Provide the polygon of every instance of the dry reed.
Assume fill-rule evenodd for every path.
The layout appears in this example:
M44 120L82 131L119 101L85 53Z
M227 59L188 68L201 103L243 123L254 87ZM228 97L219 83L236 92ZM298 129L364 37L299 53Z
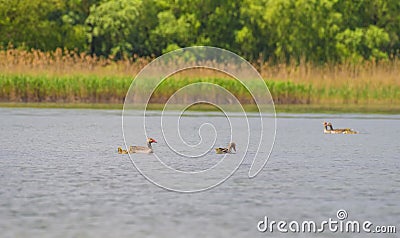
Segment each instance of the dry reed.
M152 58L141 58L136 56L116 61L110 58L92 56L74 51L58 49L52 52L44 52L36 50L27 51L15 49L11 46L6 49L0 50L0 92L2 101L41 101L86 102L120 102L132 79ZM330 103L334 104L349 103L400 103L400 63L398 59L379 62L367 61L356 64L351 63L316 65L307 62L284 64L274 64L270 62L255 62L254 66L266 80L273 96L277 103ZM200 69L201 72L188 70L181 73L179 77L186 78L190 81L197 81L200 75L205 78L213 78L223 85L224 75L214 71ZM172 83L166 86L172 89L180 84ZM46 88L46 84L52 80L58 81L50 86ZM100 85L94 91L90 88L92 84ZM70 89L63 89L63 85L69 85ZM46 91L45 95L41 97L40 91ZM35 93L27 87L32 88L35 84Z

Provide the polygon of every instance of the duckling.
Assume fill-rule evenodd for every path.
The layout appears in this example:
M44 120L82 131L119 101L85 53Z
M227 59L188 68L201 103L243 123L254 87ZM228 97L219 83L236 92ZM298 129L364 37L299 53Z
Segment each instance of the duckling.
M219 154L224 154L228 153L230 154L234 153L232 152L232 148L236 153L236 144L233 142L231 142L228 146L227 148L223 148L219 147L220 148L215 148L216 153Z
M120 147L118 147L118 153L121 154L128 154L128 151L126 150L124 150Z
M157 143L157 141L152 138L148 138L147 141L147 147L143 146L130 146L129 149L129 153L144 153L148 154L149 153L153 153L152 145L150 144L155 143Z
M324 127L324 133L327 134L358 134L358 132L353 130L349 128L341 129L333 129L332 123L328 122L325 122L323 123Z

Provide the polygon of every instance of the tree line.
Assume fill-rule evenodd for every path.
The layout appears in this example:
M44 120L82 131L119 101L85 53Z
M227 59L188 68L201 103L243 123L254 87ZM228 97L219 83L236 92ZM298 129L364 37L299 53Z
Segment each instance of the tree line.
M0 0L0 42L3 49L10 47L48 51L63 48L117 59L134 56L141 57L149 56L154 57L178 48L196 45L208 45L228 49L252 61L258 60L278 62L292 61L299 62L303 60L320 64L331 62L359 62L363 60L388 60L398 58L400 54L400 0L213 0L28 0Z

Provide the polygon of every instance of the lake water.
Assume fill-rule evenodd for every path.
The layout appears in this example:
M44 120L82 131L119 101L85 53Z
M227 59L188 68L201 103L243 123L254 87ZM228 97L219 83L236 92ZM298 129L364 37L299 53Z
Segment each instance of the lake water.
M257 223L266 216L271 220L297 221L312 220L318 222L332 218L337 220L337 211L343 209L347 211L349 220L370 221L376 225L397 225L397 234L386 234L381 237L398 237L400 230L400 116L366 115L290 114L280 114L277 120L277 134L274 148L266 166L256 178L247 178L250 162L246 160L229 179L217 187L203 192L186 194L164 190L147 181L134 167L128 156L116 154L116 148L124 143L121 130L121 112L116 110L29 109L0 109L0 237L234 237L379 237L378 234L353 234L326 232L316 234L300 233L258 232ZM322 124L325 119L340 127L350 127L362 132L357 135L323 135ZM190 165L196 164L196 170L216 163L201 159L183 163L180 169L191 169ZM185 119L188 124L207 119L209 115L198 113ZM161 151L165 146L160 142L153 147ZM194 126L186 128L188 133L199 130ZM166 163L175 164L167 158Z

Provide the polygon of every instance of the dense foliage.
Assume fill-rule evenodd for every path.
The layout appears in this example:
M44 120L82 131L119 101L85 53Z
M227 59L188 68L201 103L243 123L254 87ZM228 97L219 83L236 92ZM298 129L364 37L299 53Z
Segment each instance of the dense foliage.
M54 50L60 47L118 59L128 56L157 56L180 47L196 45L210 45L225 48L237 53L250 60L295 61L306 61L318 63L369 60L384 60L398 57L400 46L400 0L394 0L214 0L38 0L0 0L0 42L3 48L12 47L27 49Z

